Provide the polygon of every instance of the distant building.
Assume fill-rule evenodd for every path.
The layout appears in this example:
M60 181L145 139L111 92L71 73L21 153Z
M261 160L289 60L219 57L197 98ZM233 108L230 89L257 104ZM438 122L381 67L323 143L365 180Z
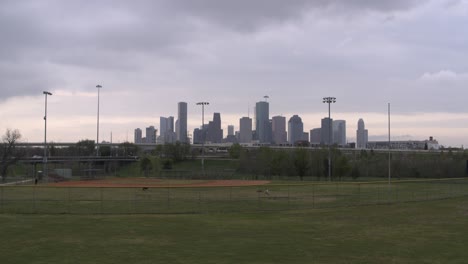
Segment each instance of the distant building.
M134 143L137 144L143 143L142 142L142 130L139 128L138 128L134 130Z
M302 120L298 115L294 115L289 119L288 124L288 140L289 144L293 144L294 145L297 141L301 141L303 137L303 125Z
M160 117L160 135L158 139L158 143L164 144L165 143L171 143L175 142L176 139L174 129L174 117L170 116L171 117Z
M283 144L287 142L286 122L286 118L282 116L275 116L273 117L272 118L272 140L274 144Z
M418 140L398 141L391 141L390 143L390 147L391 149L402 150L438 150L439 148L439 142L431 137L430 136L429 140L424 140L416 141ZM370 149L388 149L389 143L388 141L368 141L367 144L367 148Z
M310 131L310 144L317 145L319 145L321 142L321 128L315 128L311 130Z
M369 147L367 145L368 143L368 131L369 130L365 129L365 125L363 120L361 117L358 122L358 128L356 132L356 148L360 149L364 149Z
M177 141L179 141L182 143L189 143L188 140L189 140L187 130L187 114L188 116L187 109L187 103L185 102L179 102L178 105L178 110L177 131Z
M324 117L321 121L321 141L320 143L325 145L329 145L330 142L333 143L333 133L329 133L331 132L333 119L325 118Z
M213 121L210 121L208 125L207 133L206 137L206 141L212 143L221 143L223 139L223 131L221 128L221 120L220 113L214 113L213 117Z
M269 116L269 103L265 101L261 101L256 103L255 112L256 123L255 128L258 139L260 143L271 143L271 126Z
M339 146L345 146L347 142L346 141L346 121L344 120L334 120L333 123L333 143L338 145Z
M239 143L251 143L252 139L252 119L248 117L243 117L240 119L239 130Z
M305 142L309 142L309 133L307 132L303 132L303 134L301 140L301 141Z
M146 128L146 138L145 143L154 144L156 143L157 131L154 126L151 126Z
M228 125L228 136L234 136L234 125Z

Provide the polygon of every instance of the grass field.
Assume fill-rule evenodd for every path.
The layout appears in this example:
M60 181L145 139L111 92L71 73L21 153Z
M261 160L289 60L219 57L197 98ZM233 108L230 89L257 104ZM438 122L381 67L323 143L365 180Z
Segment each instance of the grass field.
M144 178L138 179L115 178L107 180L78 182L75 187L72 182L65 182L66 187L54 186L0 186L0 213L14 213L29 214L33 213L46 214L143 214L154 213L158 214L177 213L220 213L293 210L356 206L433 200L464 196L468 194L468 179L431 180L421 181L403 181L395 182L390 186L385 182L355 183L296 183L282 184L271 183L266 185L252 186L226 186L200 187L195 184L205 184L216 183L216 181L186 180L165 180ZM88 183L101 182L104 186L108 183L114 183L113 187L90 187ZM139 183L139 187L129 185ZM228 183L237 181L221 181Z
M406 203L390 205L376 205L355 207L273 212L213 214L139 215L32 215L0 214L0 253L1 263L150 263L465 263L468 258L468 197L442 200Z

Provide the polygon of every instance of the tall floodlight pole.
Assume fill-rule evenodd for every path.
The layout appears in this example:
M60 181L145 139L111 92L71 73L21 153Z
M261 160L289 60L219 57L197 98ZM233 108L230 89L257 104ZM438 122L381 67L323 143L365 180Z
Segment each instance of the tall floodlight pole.
M50 96L53 94L47 91L43 91L43 93L45 96L45 111L44 120L45 124L44 135L44 150L43 165L44 175L46 179L46 182L48 182L47 160L48 159L47 156L48 155L47 150L47 96L50 95Z
M331 181L331 146L332 140L331 142L332 136L332 131L331 112L331 106L330 108L331 103L335 103L336 102L336 98L334 97L324 97L323 99L323 103L328 103L328 116L329 126L328 145L328 180Z
M98 91L98 97L97 114L97 132L96 149L96 156L99 156L99 113L100 107L99 109L100 103L100 90L102 87L101 85L97 85L96 87Z
M390 130L390 103L388 103L388 183L390 187L391 181L391 147Z
M197 105L201 105L202 107L202 142L202 157L201 162L203 174L205 170L204 167L204 151L205 153L204 147L206 136L206 132L204 126L204 107L205 105L209 105L209 102L198 102Z

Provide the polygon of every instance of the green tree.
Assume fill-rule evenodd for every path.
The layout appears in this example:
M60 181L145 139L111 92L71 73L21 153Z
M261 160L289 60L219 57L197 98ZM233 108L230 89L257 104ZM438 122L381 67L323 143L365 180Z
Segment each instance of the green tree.
M309 153L306 149L302 148L296 148L294 152L294 165L297 174L302 182L303 178L308 172L310 165L309 160L310 162Z
M236 143L232 145L231 145L228 151L229 153L230 158L237 159L239 159L242 151L243 151L243 147L240 144Z
M86 140L81 140L77 142L76 147L77 155L80 156L90 156L95 154L95 144L94 140L84 139Z
M149 174L153 168L153 165L151 159L147 156L145 156L141 158L139 162L140 164L140 171L143 172L145 177L148 177Z

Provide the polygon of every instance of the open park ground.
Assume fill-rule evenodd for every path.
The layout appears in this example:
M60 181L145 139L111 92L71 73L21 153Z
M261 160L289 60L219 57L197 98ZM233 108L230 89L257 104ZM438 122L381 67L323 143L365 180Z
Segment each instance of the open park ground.
M96 215L0 214L0 249L1 263L81 263L256 263L465 263L468 258L468 196L441 200L366 206L266 212L211 214L170 214Z

